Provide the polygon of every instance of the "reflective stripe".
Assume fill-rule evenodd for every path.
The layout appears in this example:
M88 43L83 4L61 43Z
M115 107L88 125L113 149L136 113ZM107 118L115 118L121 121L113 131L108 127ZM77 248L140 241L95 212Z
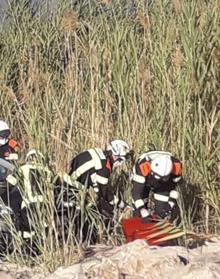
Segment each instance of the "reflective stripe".
M10 155L5 158L8 160L18 160L18 154L16 153L10 153L12 154L8 154Z
M63 202L63 206L67 208L72 207L74 206L73 202Z
M74 186L72 180L73 180L70 176L70 174L69 176L66 172L63 176L63 178L64 182L65 182L69 185Z
M117 205L119 201L118 195L117 197L115 194L113 200L108 203L112 205Z
M119 208L123 209L125 206L125 204L123 200L121 200L121 201L118 205Z
M33 195L32 187L29 175L31 169L32 170L36 170L37 168L37 167L33 165L28 164L21 167L21 170L23 174L24 182L24 195L27 197L22 199L26 200L25 203L29 204L31 202L36 202L35 201L38 195L34 196ZM27 201L31 201L29 202Z
M15 177L12 175L8 175L6 179L7 182L14 186L16 185L18 181L17 181L16 177Z
M144 208L140 210L141 217L144 218L148 217L150 214L150 212L146 209Z
M62 177L63 177L64 182L65 182L70 186L72 186L77 189L84 189L85 186L78 181L73 179L71 176L66 173L61 176Z
M176 177L172 179L174 181L172 182L176 182L175 183L180 181L181 179L181 177Z
M88 151L90 154L92 158L93 163L93 167L94 166L96 170L98 170L102 169L102 166L101 159L97 152L96 153L96 149L89 149ZM100 153L100 150L99 151Z
M145 204L148 202L148 197L145 198L141 200L143 200ZM133 205L135 203L133 199L132 200Z
M78 181L77 180L73 180L66 172L64 175L63 173L63 178L64 182L65 182L70 186L72 186L77 189L83 189L85 186Z
M100 159L105 160L106 158L106 157L103 152L102 149L98 148L94 148L94 149L97 153Z
M170 193L169 197L174 199L178 199L179 197L179 193L177 191L173 190L170 192Z
M154 196L155 200L166 202L168 202L169 198L168 196L157 194L155 192Z
M135 201L134 204L137 209L143 206L144 206L144 202L143 199L139 199Z
M171 208L172 209L175 205L176 204L172 201L170 201L168 202Z
M34 203L41 202L42 204L43 200L43 196L41 195L37 195L35 196L30 197L29 195L28 199L23 197L23 202L22 200L21 207L22 209L28 206L29 204Z
M82 165L78 168L70 175L71 179L71 180L75 180L80 177L80 176L86 172L90 169L94 167L95 167L94 164L93 160L91 160L87 162Z
M35 234L35 232L34 231L28 232L29 231L24 231L19 233L21 234L23 238L27 239L28 238L32 238Z
M90 177L94 188L95 187L97 186L97 183L104 185L108 184L109 179L105 177L99 175L95 173L92 173Z
M132 177L133 182L134 181L143 184L141 183L145 183L145 177L138 175L134 173Z
M108 184L108 178L101 176L97 174L96 177L97 184L98 183L104 185Z
M23 175L24 189L25 194L27 195L27 199L30 200L33 198L33 194L32 187L29 175L30 174L30 170L38 170L45 171L49 176L50 174L50 172L48 168L39 165L27 164L25 165L24 165L20 168ZM49 178L48 175L47 178Z
M97 177L96 173L92 173L90 176L91 180L93 184L94 185L92 186L97 185Z

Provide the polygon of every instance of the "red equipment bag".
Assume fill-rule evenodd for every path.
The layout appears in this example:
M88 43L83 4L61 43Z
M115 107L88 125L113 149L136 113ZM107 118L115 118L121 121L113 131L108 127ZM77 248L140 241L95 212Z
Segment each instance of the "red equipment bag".
M146 235L148 235L151 230L158 230L159 228L159 224L161 224L161 222L155 222L144 224L146 223L142 223L142 219L138 217L134 217L134 218L127 219L123 219L122 222L122 226L123 232L125 236L126 240L127 243L132 241L136 239L144 239Z
M145 239L149 246L150 245L164 245L168 240L175 239L184 235L185 233L184 231L178 228L177 228L167 221L163 220L164 221L155 220L157 219L152 219L152 223L142 223L142 219L138 217L134 218L126 219L122 220L122 228L126 239L126 243L133 241L137 239Z

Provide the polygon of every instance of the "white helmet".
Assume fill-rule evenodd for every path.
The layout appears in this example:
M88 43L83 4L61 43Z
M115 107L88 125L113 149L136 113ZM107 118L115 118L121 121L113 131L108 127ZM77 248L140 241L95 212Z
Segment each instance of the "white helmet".
M127 157L130 153L130 148L128 144L125 141L121 140L114 140L112 141L111 141L107 148L107 150L112 152L112 156L113 155L118 157L113 164L114 167L119 166L124 163L127 158Z
M107 150L111 150L113 155L118 156L126 157L127 153L128 155L130 151L130 147L129 146L125 141L121 140L114 140L112 141L111 141L107 148Z
M171 174L173 165L170 155L165 154L161 154L153 159L151 163L151 168L153 176L157 179L161 179L164 180L168 179L170 174Z
M5 145L8 141L9 140L10 130L8 124L4 121L0 120L0 146Z
M43 154L39 151L35 149L31 149L27 154L25 160L27 162L36 161L40 162L40 161L44 160L44 158Z

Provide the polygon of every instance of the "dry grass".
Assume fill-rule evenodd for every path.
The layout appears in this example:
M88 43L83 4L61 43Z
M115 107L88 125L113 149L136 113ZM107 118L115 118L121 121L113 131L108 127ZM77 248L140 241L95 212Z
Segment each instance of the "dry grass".
M13 136L19 140L22 153L33 146L39 148L52 159L54 171L65 170L73 155L86 148L96 146L104 147L109 139L120 137L131 143L137 155L146 150L151 142L158 148L170 150L183 161L185 182L183 189L184 218L188 227L195 227L198 223L201 231L216 232L219 228L219 159L220 144L219 53L219 27L220 22L219 4L217 0L207 1L162 1L158 0L146 6L146 1L139 1L134 5L129 1L105 1L82 6L76 5L73 11L67 2L57 8L56 12L48 19L40 13L33 18L27 7L18 4L10 8L7 28L2 29L0 39L0 116L10 123L13 132Z

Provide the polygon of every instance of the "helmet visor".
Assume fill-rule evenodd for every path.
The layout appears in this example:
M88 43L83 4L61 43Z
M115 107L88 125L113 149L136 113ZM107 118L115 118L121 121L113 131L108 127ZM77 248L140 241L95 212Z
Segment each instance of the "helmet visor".
M170 176L170 174L165 176L160 176L160 175L153 172L151 172L153 176L156 180L165 182L169 180Z
M4 131L0 131L0 138L8 138L10 134L10 130L2 130Z

